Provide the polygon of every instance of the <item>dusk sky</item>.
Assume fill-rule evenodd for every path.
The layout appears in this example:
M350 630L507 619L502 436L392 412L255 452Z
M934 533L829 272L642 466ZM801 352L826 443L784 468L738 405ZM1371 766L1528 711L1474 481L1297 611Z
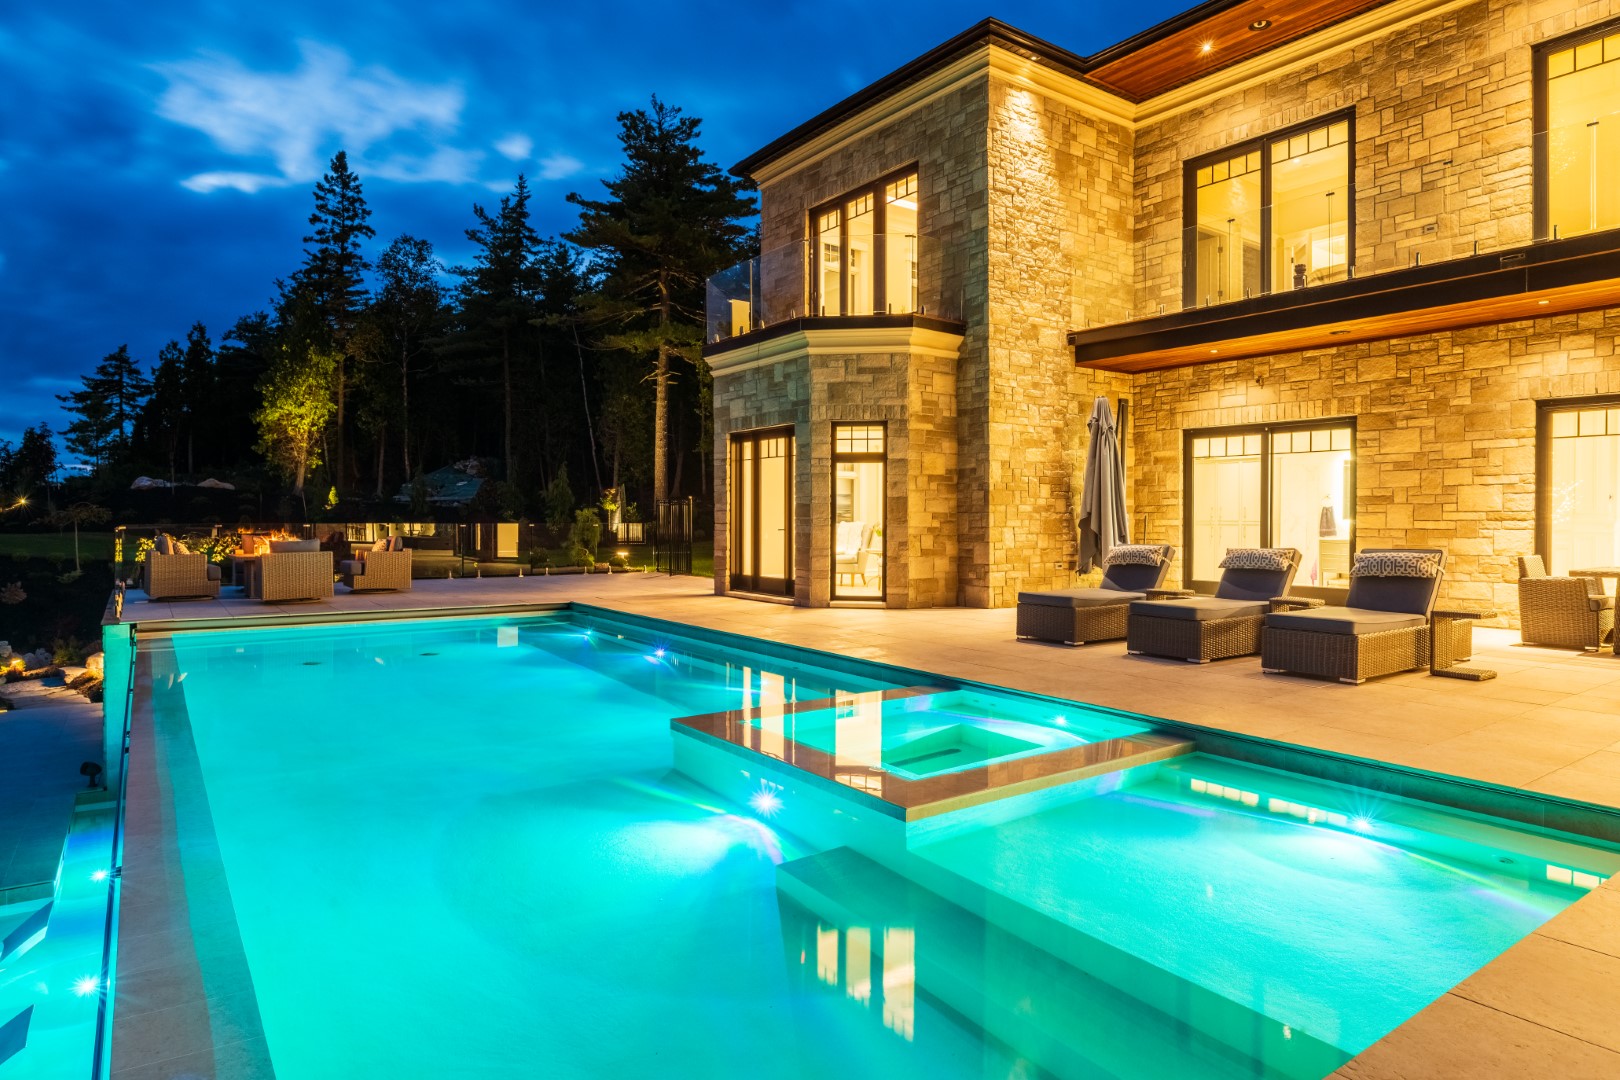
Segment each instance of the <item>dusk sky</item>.
M494 204L522 171L532 180L537 228L546 236L573 226L567 191L594 193L618 165L616 112L645 105L654 93L704 120L703 147L724 168L779 134L989 14L1080 53L1093 53L1190 5L1162 0L1134 5L943 1L925 7L783 0L711 6L643 3L518 4L478 0L432 5L327 2L118 4L94 0L83 5L8 4L0 29L0 440L41 419L58 431L67 421L54 398L121 343L149 365L162 345L200 319L217 339L239 316L269 307L274 281L297 267L314 185L334 152L345 148L364 185L377 235L372 255L403 231L431 240L446 264L465 260L472 203Z

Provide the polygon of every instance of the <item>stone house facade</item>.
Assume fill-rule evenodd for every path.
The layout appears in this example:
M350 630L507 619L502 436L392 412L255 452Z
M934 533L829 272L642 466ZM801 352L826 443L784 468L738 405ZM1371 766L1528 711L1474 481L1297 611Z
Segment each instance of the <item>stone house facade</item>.
M1559 72L1620 61L1620 0L1344 0L1310 25L1242 1L1210 3L1104 52L1084 58L988 20L773 142L737 167L760 184L764 251L792 253L767 314L712 334L704 353L715 377L716 591L733 592L749 554L738 495L737 438L765 428L792 434L785 594L798 603L1009 606L1020 590L1074 585L1077 511L1093 399L1129 402L1124 438L1131 538L1177 546L1171 580L1204 581L1216 546L1234 538L1310 549L1307 590L1343 595L1336 561L1365 546L1443 547L1449 555L1446 596L1516 616L1516 558L1536 551L1555 561L1620 563L1620 534L1583 492L1615 481L1608 437L1620 448L1620 217L1609 221L1608 134L1592 135L1590 226L1556 233L1569 156L1549 82ZM898 310L827 313L837 262L848 284L864 240L852 191L909 170L916 180L915 304ZM877 480L833 456L839 424L883 425L880 555L855 569L852 491ZM1287 236L1284 168L1342 159L1342 179L1312 188L1328 218ZM1248 168L1276 201L1232 212L1224 235L1206 207ZM1552 446L1553 431L1589 434L1589 442ZM1599 117L1620 132L1620 100ZM1208 280L1231 293L1211 300Z

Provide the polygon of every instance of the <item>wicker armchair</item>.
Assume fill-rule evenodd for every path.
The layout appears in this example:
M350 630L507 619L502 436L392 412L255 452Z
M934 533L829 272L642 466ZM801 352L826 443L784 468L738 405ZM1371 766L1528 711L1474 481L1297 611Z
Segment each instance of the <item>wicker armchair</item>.
M1431 615L1443 576L1444 552L1437 549L1364 549L1356 558L1346 605L1271 613L1264 620L1261 654L1261 668L1268 673L1291 673L1335 679L1357 685L1370 678L1428 667L1431 656ZM1425 555L1433 558L1428 567L1433 573L1396 573L1423 563ZM1384 568L1372 565L1381 557L1393 557ZM1470 649L1463 643L1455 646L1464 656ZM1402 569L1400 560L1412 565Z
M217 598L220 590L220 567L210 563L203 553L164 554L154 549L148 552L144 562L143 587L149 601L179 598Z
M351 591L365 591L388 590L409 591L412 585L411 554L410 550L391 550L387 551L361 550L355 559L342 561L339 566L340 581Z
M312 600L332 597L334 593L333 559L331 551L293 551L289 552L274 552L260 556L254 580L256 591L254 598L269 602L292 600Z
M1107 563L1100 586L1044 592L1022 592L1018 593L1016 635L1018 639L1073 645L1122 639L1126 636L1127 615L1131 601L1166 595L1185 595L1185 590L1161 590L1175 551L1171 545L1157 545L1159 561L1155 564L1116 562Z
M1128 653L1170 657L1200 663L1257 653L1260 649L1261 628L1268 612L1277 604L1296 603L1286 595L1300 563L1300 551L1292 548L1260 549L1282 569L1225 568L1214 596L1192 596L1134 601L1129 606L1126 640ZM1233 550L1223 561L1223 567L1249 553Z
M1596 650L1613 634L1616 600L1604 593L1599 579L1579 577L1549 577L1540 555L1519 557L1518 595L1522 641L1529 644Z

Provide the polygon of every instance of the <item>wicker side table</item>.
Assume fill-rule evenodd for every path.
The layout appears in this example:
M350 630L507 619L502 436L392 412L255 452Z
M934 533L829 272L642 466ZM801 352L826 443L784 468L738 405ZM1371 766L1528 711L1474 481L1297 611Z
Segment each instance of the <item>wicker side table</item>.
M1497 672L1492 669L1457 665L1458 660L1472 658L1472 624L1474 620L1494 617L1497 612L1487 609L1473 611L1455 610L1434 610L1430 617L1431 641L1430 675L1474 681L1486 681L1497 677Z

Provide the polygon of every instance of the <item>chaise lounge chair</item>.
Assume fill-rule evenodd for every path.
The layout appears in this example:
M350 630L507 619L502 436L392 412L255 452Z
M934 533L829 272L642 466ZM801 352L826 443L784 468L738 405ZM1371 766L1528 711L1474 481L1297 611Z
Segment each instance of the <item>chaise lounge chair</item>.
M1542 557L1533 555L1519 558L1518 596L1521 626L1521 638L1524 643L1588 650L1599 650L1614 629L1615 599L1605 594L1600 579L1575 577L1548 577Z
M1171 545L1144 545L1116 545L1104 559L1105 570L1100 586L1043 592L1020 592L1017 597L1017 639L1076 645L1124 638L1130 602L1157 596L1188 595L1186 590L1162 590L1175 549Z
M1310 675L1359 684L1369 678L1428 667L1431 657L1430 618L1443 574L1444 552L1437 549L1365 549L1354 557L1349 594L1345 606L1323 606L1273 613L1265 618L1261 665L1266 672Z
M1127 652L1181 659L1196 663L1254 654L1260 650L1260 631L1268 611L1279 605L1304 604L1286 595L1300 561L1300 552L1292 548L1229 549L1220 564L1223 571L1215 595L1141 600L1130 603L1127 625Z

